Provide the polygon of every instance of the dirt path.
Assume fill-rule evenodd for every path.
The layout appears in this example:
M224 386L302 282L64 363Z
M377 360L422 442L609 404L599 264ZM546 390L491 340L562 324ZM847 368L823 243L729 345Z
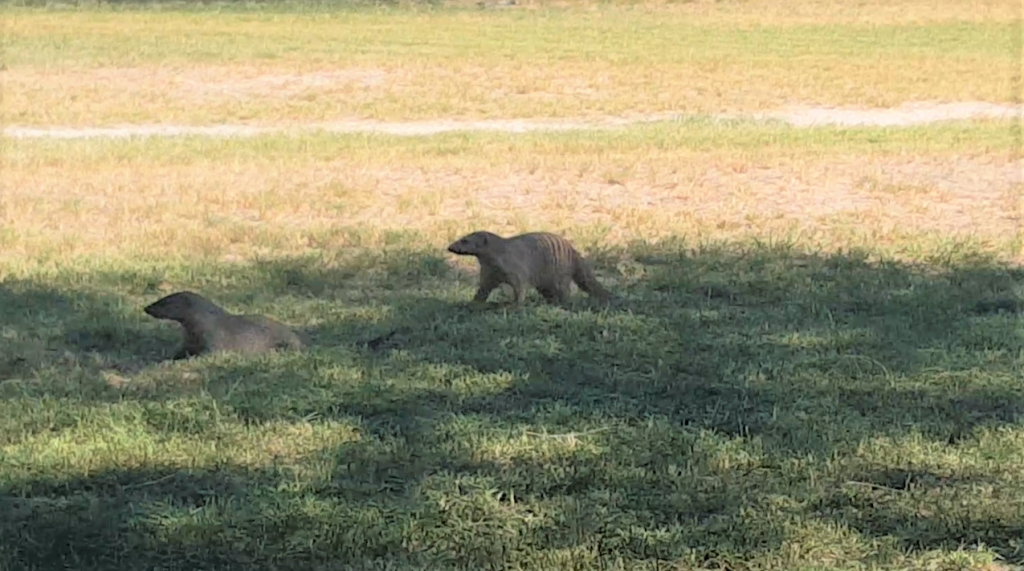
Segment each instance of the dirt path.
M688 117L681 112L629 117L609 117L594 121L568 120L479 120L475 121L437 120L403 122L347 121L266 126L240 125L226 125L198 126L157 124L75 128L71 127L27 127L9 126L3 129L3 135L12 138L50 138L69 139L92 138L119 138L135 136L169 136L198 135L224 137L244 137L272 133L290 133L322 130L335 133L378 133L405 136L421 136L454 131L496 131L513 133L613 128L633 124L665 121ZM951 120L978 118L1021 118L1023 108L982 102L939 103L917 102L886 109L827 108L796 106L776 111L747 115L719 115L718 119L736 119L775 120L801 127L822 125L859 126L905 126Z

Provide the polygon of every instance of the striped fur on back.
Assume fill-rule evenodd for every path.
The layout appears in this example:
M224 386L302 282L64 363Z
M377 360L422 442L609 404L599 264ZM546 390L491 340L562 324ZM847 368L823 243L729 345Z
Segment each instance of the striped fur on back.
M548 302L557 303L567 301L570 293L571 283L575 282L581 290L601 300L607 300L612 296L598 281L590 265L568 240L558 235L546 232L533 232L507 238L485 231L478 231L461 238L449 246L448 251L461 255L474 255L480 263L480 285L474 299L485 302L491 291L504 283L512 287L517 303L524 301L527 289L533 286Z

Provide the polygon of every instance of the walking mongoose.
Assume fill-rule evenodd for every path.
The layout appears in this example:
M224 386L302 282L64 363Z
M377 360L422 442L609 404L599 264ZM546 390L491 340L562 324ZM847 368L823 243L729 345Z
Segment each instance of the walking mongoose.
M230 351L253 354L279 349L301 349L305 345L293 330L272 319L258 315L243 315L231 314L197 293L189 291L181 291L162 298L144 308L145 313L155 318L177 321L182 327L184 334L184 344L171 359L181 360L211 352Z
M486 231L478 231L467 235L452 243L446 250L455 254L475 256L478 260L480 268L479 286L473 302L486 302L491 292L504 283L512 287L516 304L524 303L528 288L533 287L550 303L563 303L568 299L573 281L583 291L602 301L607 301L613 296L598 282L591 266L566 238L547 232L533 232L505 238Z

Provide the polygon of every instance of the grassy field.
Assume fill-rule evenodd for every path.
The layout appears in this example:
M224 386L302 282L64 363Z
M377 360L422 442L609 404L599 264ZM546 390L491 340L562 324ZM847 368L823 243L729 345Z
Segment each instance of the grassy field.
M1024 564L1024 332L1019 311L978 311L979 300L1024 298L1020 122L962 121L907 128L796 128L777 123L697 118L609 130L539 134L454 133L425 137L313 133L228 140L202 137L75 140L3 140L0 218L0 569L335 570L995 569ZM843 4L751 1L733 3L523 5L505 11L466 7L331 10L325 6L6 8L2 124L90 126L125 122L280 123L348 118L544 117L660 111L749 111L786 104L888 105L915 99L1013 101L1019 69L1019 6L1012 2ZM477 275L473 262L445 253L448 242L481 227L507 235L532 229L563 232L594 261L600 280L620 298L604 309L577 293L571 306L468 308ZM180 333L140 309L163 295L183 288L201 292L233 311L270 314L310 336L310 351L248 358L227 354L168 364ZM360 343L397 327L396 346L374 352Z
M191 124L238 122L267 124L357 117L379 119L565 117L677 111L696 113L756 111L790 104L891 106L910 100L977 100L1004 102L1020 100L1020 5L1014 0L976 2L907 0L845 7L840 3L752 0L743 2L669 4L658 8L609 4L573 9L482 10L478 9L362 10L308 9L193 11L94 9L43 11L8 7L4 59L4 100L0 122L21 125L104 125L125 122L167 122Z

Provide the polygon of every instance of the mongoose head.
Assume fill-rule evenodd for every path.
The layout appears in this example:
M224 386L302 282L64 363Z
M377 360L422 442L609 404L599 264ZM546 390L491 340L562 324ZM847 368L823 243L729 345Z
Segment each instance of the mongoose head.
M173 320L182 320L198 312L204 312L213 304L198 294L188 291L183 291L168 295L145 307L144 312L154 318Z
M447 250L452 253L460 255L478 255L489 250L498 245L501 239L498 235L485 231L479 231L469 234L450 244Z

